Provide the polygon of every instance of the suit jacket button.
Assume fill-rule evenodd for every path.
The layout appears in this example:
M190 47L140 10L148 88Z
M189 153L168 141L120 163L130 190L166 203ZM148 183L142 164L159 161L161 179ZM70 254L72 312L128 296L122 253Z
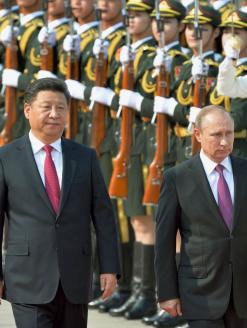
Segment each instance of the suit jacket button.
M59 222L58 224L57 222L55 226L57 227L55 228L57 228L61 227L60 226Z

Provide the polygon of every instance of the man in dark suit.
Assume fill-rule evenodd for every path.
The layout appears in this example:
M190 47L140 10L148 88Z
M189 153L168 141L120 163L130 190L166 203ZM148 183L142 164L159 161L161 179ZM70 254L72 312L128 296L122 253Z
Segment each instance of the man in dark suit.
M196 120L195 134L198 141L201 145L201 151L193 158L165 172L159 203L157 218L155 266L156 270L159 302L161 307L173 316L184 314L191 328L240 328L247 327L247 259L246 255L247 243L247 222L246 218L247 204L246 200L247 188L246 178L247 166L247 160L230 155L233 146L234 136L234 124L230 116L222 107L209 106L202 109ZM175 258L175 249L176 233L179 228L182 240L180 261L177 269Z
M61 138L68 116L69 93L65 84L57 79L46 78L37 81L30 85L25 94L24 114L29 121L31 128L29 134L0 149L0 240L1 242L5 215L7 216L9 225L5 271L0 264L0 296L11 302L16 322L17 328L83 328L87 326L87 304L90 297L91 271L91 220L93 222L98 240L98 249L100 265L102 297L107 299L113 292L116 285L116 276L119 272L116 228L111 204L94 150L65 139Z

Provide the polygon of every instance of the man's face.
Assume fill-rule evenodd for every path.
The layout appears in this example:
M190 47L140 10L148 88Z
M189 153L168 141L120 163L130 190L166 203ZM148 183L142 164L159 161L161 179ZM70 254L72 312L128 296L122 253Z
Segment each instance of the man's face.
M91 15L94 9L94 7L93 0L72 0L71 3L73 15L77 18L86 18L90 15Z
M122 1L120 0L98 0L98 7L101 11L101 15L102 20L106 21L110 21L114 20L119 16L121 16Z
M212 25L208 24L203 24L202 27L203 28L202 33L202 37L203 51L205 52L213 49L214 42L219 33L219 29L214 29ZM198 48L198 41L196 37L196 33L194 28L194 24L190 24L192 23L186 25L185 32L186 40L189 47L193 50L197 50Z
M27 8L31 7L39 3L39 0L17 0L16 2L18 6L22 7Z
M64 10L64 1L62 0L49 0L48 5L48 13L51 15L64 15L65 11Z
M180 23L179 22L176 18L163 18L164 28L165 39L165 43L168 44L178 40L179 32L181 32L184 28L184 24ZM157 42L161 41L160 40L160 34L158 31L157 27L157 23L155 19L153 19L152 22L152 28L153 34Z
M232 152L234 139L234 125L230 118L224 113L213 112L204 117L201 129L195 128L195 133L197 140L201 143L201 147L206 156L216 163L220 163Z
M65 97L63 93L50 91L40 91L32 102L31 104L24 104L24 112L25 116L29 121L33 134L39 139L45 143L49 142L50 143L60 138L61 137L68 118L68 105Z
M128 11L129 21L129 33L136 36L140 35L140 36L147 31L150 27L151 20L150 15L146 12L132 11Z

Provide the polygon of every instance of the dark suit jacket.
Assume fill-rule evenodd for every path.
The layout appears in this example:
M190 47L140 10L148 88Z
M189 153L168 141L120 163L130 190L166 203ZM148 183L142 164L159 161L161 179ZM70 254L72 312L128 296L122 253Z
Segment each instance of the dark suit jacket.
M158 300L162 301L181 297L183 313L187 319L216 319L221 317L227 309L231 290L233 285L233 296L238 316L247 318L247 160L231 156L235 188L234 219L232 232L230 232L224 222L210 187L199 154L196 157L169 170L165 174L160 196L157 216L156 249L155 264L158 288ZM177 228L180 230L182 241L180 263L177 270L175 260L175 244Z
M65 294L69 301L73 303L87 303L89 299L91 280L91 236L90 229L92 220L95 227L97 237L100 266L100 273L119 273L117 238L115 222L110 199L108 195L94 150L62 138L63 172L60 208L57 216L53 210L36 165L28 135L27 135L0 149L0 242L2 238L2 230L5 213L8 219L8 244L4 276L5 288L5 298L11 302L36 304L47 303L53 299L56 293L59 281L61 281ZM2 266L0 266L0 279L3 274Z

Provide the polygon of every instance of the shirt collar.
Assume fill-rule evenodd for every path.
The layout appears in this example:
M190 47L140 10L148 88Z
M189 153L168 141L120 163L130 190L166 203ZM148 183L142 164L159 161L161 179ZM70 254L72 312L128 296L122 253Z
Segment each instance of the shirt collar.
M202 55L202 60L211 55L214 54L213 50L209 50L211 51L204 52ZM192 60L193 63L196 57L197 59L197 56L192 56L191 60Z
M40 141L37 137L34 136L31 130L30 130L29 134L29 138L31 143L32 149L34 154L38 153L45 145L44 143ZM61 143L61 138L57 139L57 140L50 144L53 148L59 152L62 152Z
M77 28L77 32L79 35L83 33L84 33L91 28L96 27L100 24L99 23L98 21L94 21L86 24L81 25Z
M219 10L220 9L225 5L231 2L228 0L218 0L213 3L213 7L215 10Z
M153 37L151 36L149 36L147 37L137 41L134 43L133 42L131 46L133 50L137 50L141 45L150 40L152 40Z
M175 41L170 43L166 45L165 46L165 51L168 51L173 48L179 45L179 41Z
M68 18L64 17L57 19L53 21L48 22L48 27L52 29L54 29L61 25L65 23L68 23L70 20Z
M207 157L203 151L202 149L200 152L200 158L202 162L203 166L207 176L209 176L215 169L215 168L218 164ZM232 173L232 167L230 158L228 155L220 164L230 173Z
M0 18L1 18L5 16L10 13L10 10L5 9L1 9L0 12Z
M237 61L236 65L237 67L241 65L242 65L242 64L247 62L247 57L241 57L243 58L239 58Z
M41 16L43 15L43 11L38 11L25 15L21 14L20 17L20 23L22 26L26 24L30 21L37 17Z
M101 35L103 39L106 39L108 36L119 28L124 26L122 22L120 22L110 27L103 31L102 31Z

